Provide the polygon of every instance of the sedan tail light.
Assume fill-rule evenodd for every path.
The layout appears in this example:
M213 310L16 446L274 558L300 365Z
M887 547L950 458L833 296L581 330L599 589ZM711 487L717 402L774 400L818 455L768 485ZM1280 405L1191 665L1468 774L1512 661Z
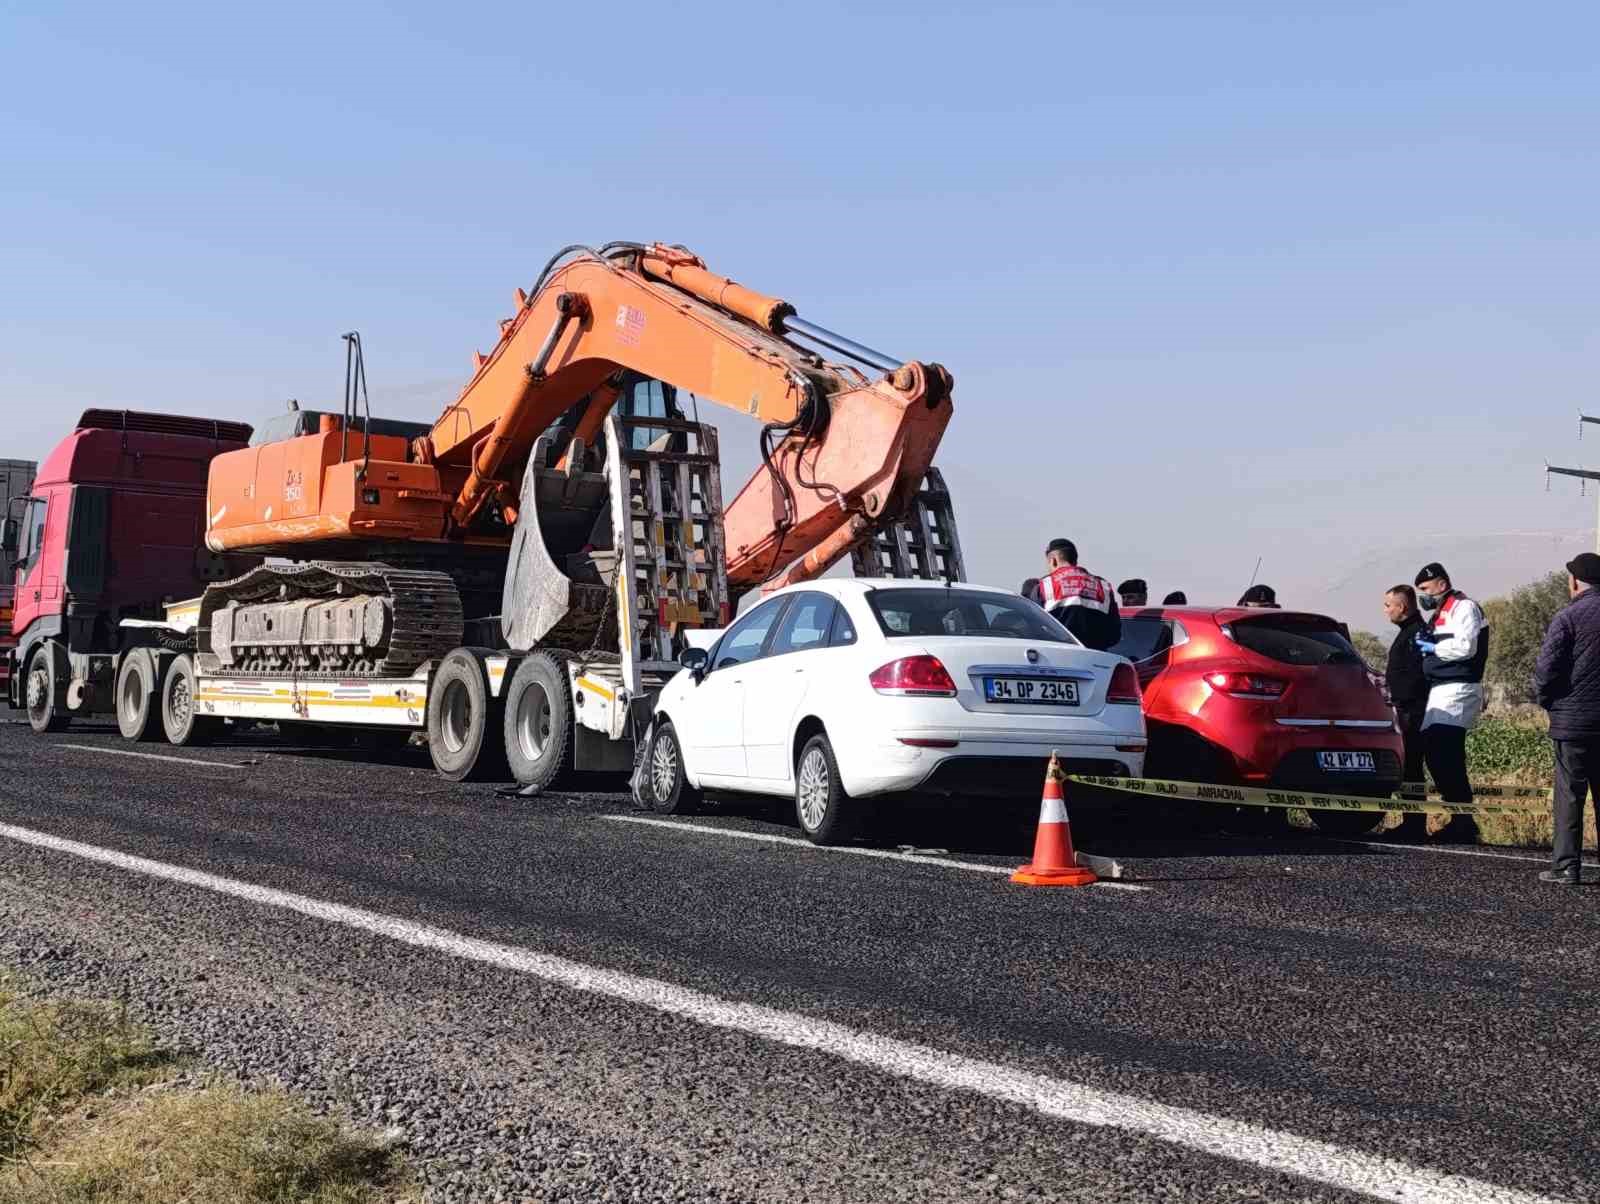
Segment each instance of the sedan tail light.
M1108 687L1106 698L1107 704L1141 704L1141 691L1136 672L1129 663L1119 663L1114 669Z
M881 694L932 697L954 697L957 692L956 684L940 660L935 656L925 654L900 659L881 666L870 675L869 680L873 689Z
M1205 675L1204 679L1213 690L1238 698L1273 700L1281 698L1287 689L1287 681L1253 673L1237 672L1214 672Z

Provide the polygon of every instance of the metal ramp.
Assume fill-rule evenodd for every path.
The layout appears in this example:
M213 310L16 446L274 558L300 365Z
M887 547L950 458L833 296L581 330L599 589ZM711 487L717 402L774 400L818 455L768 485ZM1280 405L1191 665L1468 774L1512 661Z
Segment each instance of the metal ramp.
M731 613L724 560L720 474L716 428L672 417L610 417L612 472L625 479L626 514L616 516L615 546L622 578L631 588L631 632L623 632L625 662L634 661L629 677L635 678L638 669L662 666L674 672L681 628L726 627ZM641 683L632 679L628 687L637 694Z
M966 581L951 495L938 469L930 467L906 514L882 527L875 535L852 553L853 575L858 578L884 577L952 581Z

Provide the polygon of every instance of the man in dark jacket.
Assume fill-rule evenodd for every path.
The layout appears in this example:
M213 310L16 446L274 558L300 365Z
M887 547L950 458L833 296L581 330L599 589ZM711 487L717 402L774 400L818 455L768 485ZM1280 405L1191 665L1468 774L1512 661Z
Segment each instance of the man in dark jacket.
M1414 587L1400 583L1387 591L1382 600L1386 617L1398 630L1388 650L1385 683L1404 738L1404 782L1418 784L1417 799L1421 799L1421 784L1424 779L1424 759L1421 726L1426 709L1429 687L1424 673L1422 653L1417 644L1417 635L1426 628L1418 609ZM1421 813L1405 814L1397 833L1420 839L1426 832L1426 816Z
M1540 880L1574 886L1582 882L1581 853L1583 812L1587 796L1600 778L1600 589L1600 554L1582 553L1567 564L1571 600L1550 622L1536 665L1534 683L1537 702L1549 712L1556 767L1552 868L1540 873Z

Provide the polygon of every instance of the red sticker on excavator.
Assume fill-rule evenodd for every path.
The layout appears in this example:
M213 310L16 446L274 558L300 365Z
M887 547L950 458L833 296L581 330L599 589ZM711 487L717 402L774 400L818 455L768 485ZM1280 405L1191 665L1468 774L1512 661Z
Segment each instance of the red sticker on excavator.
M641 310L622 303L618 308L616 318L619 342L631 346L637 346L646 323L646 314Z

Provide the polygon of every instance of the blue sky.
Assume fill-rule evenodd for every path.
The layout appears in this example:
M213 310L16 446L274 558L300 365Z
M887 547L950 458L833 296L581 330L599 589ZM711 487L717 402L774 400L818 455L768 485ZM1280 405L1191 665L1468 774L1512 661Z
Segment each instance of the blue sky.
M835 5L802 6L270 6L234 16L222 7L72 5L0 14L0 263L0 392L12 455L41 456L88 404L261 418L293 395L310 404L339 396L344 329L363 331L376 410L430 419L456 391L521 286L560 244L623 238L687 243L719 271L795 302L802 314L900 356L942 360L957 377L956 416L942 449L973 577L1008 585L1030 572L1048 537L1071 535L1096 571L1231 602L1255 565L1295 603L1325 605L1322 585L1381 549L1500 531L1550 532L1552 549L1587 547L1595 505L1568 482L1543 492L1541 461L1600 463L1600 430L1578 444L1574 411L1598 398L1600 12L1591 5L1263 4ZM727 476L738 480L755 463L753 427L724 421ZM1500 588L1492 563L1455 570Z

